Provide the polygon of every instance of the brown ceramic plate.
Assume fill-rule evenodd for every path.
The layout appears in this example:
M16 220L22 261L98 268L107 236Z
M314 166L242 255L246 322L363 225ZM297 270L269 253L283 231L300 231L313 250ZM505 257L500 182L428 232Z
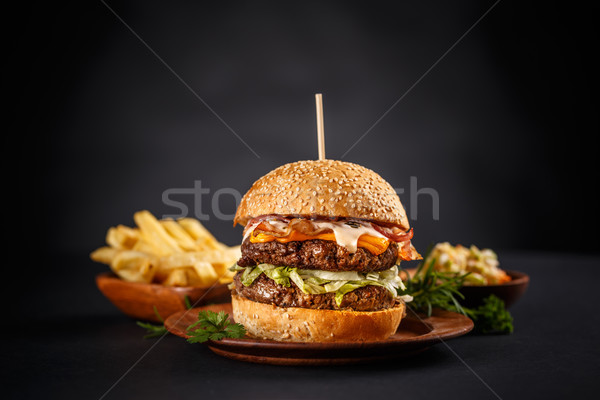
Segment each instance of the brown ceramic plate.
M220 303L231 300L230 291L225 284L218 284L211 287L171 287L155 284L128 282L121 279L111 272L105 272L96 276L96 283L99 289L117 308L130 317L146 321L160 322L156 314L157 311L161 317L165 319L172 314L186 310L186 295L191 305L201 305L211 303Z
M465 334L472 330L473 322L463 315L437 309L430 318L413 314L409 310L407 315L402 321L396 333L386 340L369 342L305 343L291 343L257 339L247 337L239 339L227 339L207 342L209 348L218 355L241 361L281 365L327 365L369 362L412 355L424 351L433 345ZM196 320L200 310L223 311L232 316L231 302L205 306L172 314L165 322L165 326L169 332L181 337L187 338L186 328Z
M529 276L523 272L506 270L504 271L511 277L511 281L502 284L481 286L463 286L460 290L465 297L465 298L461 303L468 307L475 307L483 302L483 299L493 294L503 300L507 308L513 305L525 292L529 284Z

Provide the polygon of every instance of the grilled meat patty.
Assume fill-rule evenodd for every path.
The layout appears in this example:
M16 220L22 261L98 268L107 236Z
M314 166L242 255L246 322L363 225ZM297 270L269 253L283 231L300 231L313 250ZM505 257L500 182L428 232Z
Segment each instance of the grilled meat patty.
M355 271L363 273L386 270L396 265L398 257L398 247L397 243L391 243L385 251L378 255L374 255L364 248L358 248L355 253L349 253L345 247L339 246L336 242L317 239L284 243L273 241L262 243L253 243L246 239L241 246L242 257L238 262L238 266L245 267L254 266L262 263L266 263L281 266L297 267L303 269L316 269L328 271Z
M243 285L241 281L242 270L235 275L233 293L253 301L274 305L280 307L295 307L317 309L351 309L357 311L375 311L393 307L397 301L388 290L380 286L370 285L359 288L345 294L339 308L334 300L335 293L315 294L305 294L290 280L290 287L286 287L277 283L262 273L250 286Z

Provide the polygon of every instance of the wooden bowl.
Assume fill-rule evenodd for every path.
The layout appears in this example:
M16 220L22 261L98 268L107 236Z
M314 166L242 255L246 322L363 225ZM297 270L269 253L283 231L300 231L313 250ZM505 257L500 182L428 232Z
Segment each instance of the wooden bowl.
M484 299L493 294L504 301L506 308L511 306L524 294L529 284L530 279L528 275L522 272L505 270L506 273L511 277L511 281L501 284L481 286L464 286L459 290L466 298L460 302L465 306L471 308L482 304Z
M231 301L230 291L225 284L219 284L209 287L172 287L155 284L128 282L121 279L111 272L105 272L96 276L96 283L99 289L117 308L130 317L140 320L156 322L160 322L156 312L164 319L177 312L187 310L185 296L194 307L211 303L221 303Z

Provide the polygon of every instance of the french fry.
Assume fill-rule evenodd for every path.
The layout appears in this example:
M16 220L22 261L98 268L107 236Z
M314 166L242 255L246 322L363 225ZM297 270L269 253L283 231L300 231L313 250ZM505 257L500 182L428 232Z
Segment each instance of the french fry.
M219 248L219 243L216 239L198 220L191 218L183 218L178 220L178 222L188 233L195 241L197 245L199 250L210 249L215 249Z
M222 250L216 250L210 253L207 258L211 263L217 274L221 283L226 283L231 282L234 272L229 271L229 268L238 261L241 256L240 246L235 246L233 247L226 247Z
M193 265L193 269L194 269L199 279L199 286L208 286L218 281L219 277L215 271L215 270L210 262L200 261Z
M140 250L156 256L163 256L168 255L174 252L166 245L155 237L145 232L141 232L141 239L138 246L136 246L136 250Z
M116 226L118 227L113 227L108 230L106 238L106 242L112 247L119 249L132 249L135 245L139 239L139 232L138 230L121 225Z
M119 250L112 247L101 247L96 250L90 254L91 259L94 261L110 265L115 257Z
M163 283L163 285L168 286L206 286L192 267L187 267L185 268L180 268L172 270L167 278Z
M189 281L187 273L185 268L178 268L180 269L175 269L170 272L167 277L162 283L163 285L168 286L189 286Z
M179 252L183 251L176 242L166 231L156 218L148 211L144 210L145 211L140 211L134 214L134 219L140 230L144 239L145 240L150 242L154 245L165 251L175 252Z
M117 230L121 238L122 244L124 248L129 249L133 248L138 241L140 237L139 230L122 225L118 225Z
M180 248L186 251L197 251L198 247L194 240L186 230L179 224L172 219L159 221L165 229L170 236L176 241Z
M121 250L115 255L110 264L112 270L120 277L125 280L133 282L141 282L150 283L152 280L156 271L154 260L145 253L128 250Z
M142 239L136 243L132 250L142 252L159 257L159 256L169 254L169 253L165 251L163 252L159 249L147 241Z
M177 253L161 257L157 261L157 269L155 277L160 282L168 280L171 273L172 275L173 270L186 268L187 267L191 268L194 263L198 262L197 258L196 253ZM183 279L179 277L178 279ZM171 278L172 280L176 278Z
M210 264L214 272L207 275L200 272L199 274L202 281L207 282L206 276L215 276L223 283L231 282L234 273L228 270L241 256L240 246L228 247L224 250L209 250L201 252L197 252L177 253L159 258L157 266L156 279L166 278L170 274L173 269L188 267L198 268L195 266Z

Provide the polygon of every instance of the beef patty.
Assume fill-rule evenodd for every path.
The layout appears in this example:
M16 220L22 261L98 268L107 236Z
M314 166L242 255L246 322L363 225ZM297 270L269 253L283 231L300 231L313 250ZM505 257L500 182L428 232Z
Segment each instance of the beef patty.
M386 270L396 265L398 257L398 245L392 242L384 252L378 255L374 255L367 250L359 247L355 253L349 253L347 249L333 241L319 240L320 239L282 243L274 241L262 243L253 243L246 239L241 246L242 258L237 262L240 267L254 266L262 263L266 263L281 266L297 267L303 269L316 269L330 271L355 271L365 273Z
M233 294L261 303L272 304L279 307L295 307L317 309L351 309L357 311L375 311L393 307L397 301L388 290L380 286L370 285L359 288L345 294L339 308L335 301L335 293L315 294L305 294L290 280L290 287L286 287L277 283L262 273L250 286L244 286L241 281L242 270L235 275Z

